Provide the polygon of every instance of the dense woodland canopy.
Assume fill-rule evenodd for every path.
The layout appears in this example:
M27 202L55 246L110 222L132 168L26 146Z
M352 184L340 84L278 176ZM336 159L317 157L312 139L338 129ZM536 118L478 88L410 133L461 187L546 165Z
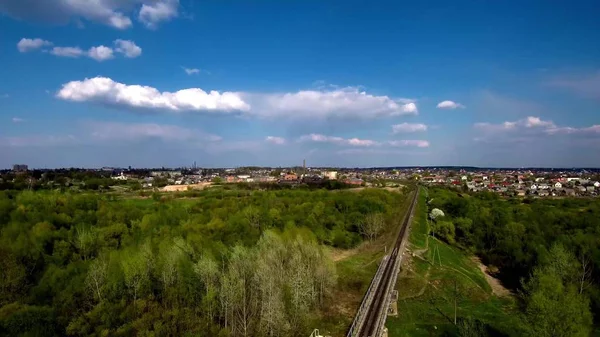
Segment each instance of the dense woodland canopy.
M59 335L86 336L98 335L123 336L287 336L308 335L318 307L328 302L336 280L335 267L323 249L324 245L346 248L355 246L378 230L382 222L393 222L399 205L404 199L402 194L372 189L357 192L292 190L273 191L221 190L195 192L195 198L177 198L156 194L149 198L115 196L110 194L37 191L0 192L0 335L48 336Z
M597 326L600 319L600 209L600 200L568 198L560 199L503 199L492 193L468 194L441 188L429 188L429 205L432 228L432 234L471 253L479 255L485 263L498 269L497 276L518 294L523 315L522 320L527 336L588 336L594 318Z

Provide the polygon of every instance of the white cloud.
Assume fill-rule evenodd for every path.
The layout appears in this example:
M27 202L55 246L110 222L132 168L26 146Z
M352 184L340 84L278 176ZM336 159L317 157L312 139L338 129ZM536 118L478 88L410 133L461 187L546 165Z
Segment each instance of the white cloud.
M84 25L80 19L84 19L113 27L117 29L127 29L133 25L129 15L137 15L140 21L148 28L156 28L159 23L172 19L178 15L179 0L51 0L1 0L0 5L0 12L21 19L59 24L67 24L74 21L78 26Z
M111 59L115 56L113 56L113 51L111 48L101 45L102 46L94 47L90 48L87 54L89 57L95 60L100 62Z
M285 144L286 142L286 140L285 139L281 137L271 136L267 136L265 139L267 142L279 145Z
M130 58L135 58L141 55L142 53L142 49L133 42L134 41L118 39L114 41L115 46L115 51L124 55L125 57Z
M394 141L390 141L386 143L390 145L390 146L397 147L414 147L425 148L430 146L429 142L425 140L396 140Z
M402 107L401 111L402 113L400 114L418 114L418 110L416 104L413 102L408 102L410 103L405 103ZM400 101L401 103L401 100Z
M551 127L555 127L555 124L551 121L544 121L537 117L530 116L520 122L521 123L526 127L528 128L541 127L546 128Z
M77 58L83 55L84 55L84 51L78 47L55 47L49 52L52 54L56 56L62 57Z
M39 49L45 46L49 46L52 45L52 42L44 40L39 38L31 39L26 38L22 38L17 44L17 46L18 50L22 53L28 52Z
M139 20L149 28L153 29L156 28L159 23L163 21L167 21L177 16L178 12L179 0L164 0L153 3L144 3L139 13Z
M478 130L486 133L485 137L476 137L475 140L482 142L488 141L492 138L496 139L500 136L510 134L511 138L518 137L538 137L546 135L589 135L591 136L600 135L600 125L595 125L588 127L580 127L558 126L551 121L545 121L538 117L528 116L530 117L515 121L508 121L500 124L482 123L477 123L473 126Z
M194 68L190 68L182 67L182 68L186 73L188 75L198 74L200 73L200 69Z
M26 121L23 119L18 117L14 117L11 119L13 123L20 123Z
M101 77L97 77L80 81L74 81L64 84L62 88L56 95L60 99L80 102L89 101L120 106L149 109L159 109L173 111L209 111L220 112L249 111L250 107L241 97L239 93L231 92L225 92L221 93L216 91L205 92L204 90L197 88L186 89L175 92L162 92L152 87L136 85L128 85L116 82L109 78Z
M384 149L385 148L353 148L349 149L345 149L335 152L339 155L384 155L388 156L393 155L423 155L428 153L420 151L418 152L412 150Z
M429 147L430 143L425 140L397 140L384 142L380 142L372 140L353 138L346 139L341 137L329 136L318 134L310 134L308 135L304 135L299 138L299 142L303 142L332 143L332 144L359 147L378 147L382 146L401 147L417 147L422 148Z
M366 118L418 114L417 106L414 102L404 103L386 96L377 96L361 91L355 87L348 87L339 89L327 90L306 90L293 93L271 94L249 94L249 100L254 101L258 108L253 113L262 117L282 117L315 118L321 119L331 117L343 117Z
M447 100L438 103L437 108L444 109L452 109L463 108L465 107L461 104L453 101Z
M221 93L216 91L207 92L198 88L183 89L176 92L161 92L154 87L122 84L104 76L65 83L57 96L62 99L81 102L90 101L128 107L177 111L203 111L240 112L249 117L277 119L308 120L327 120L332 118L367 119L417 113L417 108L414 102L402 104L386 96L374 96L351 88L337 89L330 91L300 91L292 93L272 94L266 93L226 92Z
M307 135L304 135L299 138L299 142L304 142L311 141L309 142L330 143L340 145L357 146L362 147L362 146L366 147L379 145L381 143L371 140L367 140L355 138L345 139L341 137L329 136L318 134L311 134Z
M530 116L523 119L515 121L507 121L499 124L483 123L475 123L474 126L477 129L488 132L502 132L519 130L528 129L534 129L538 128L542 129L555 128L555 124L551 121L545 121L538 117Z
M392 129L393 133L401 133L418 132L427 131L428 127L424 124L414 123L416 124L406 123L402 123L400 124L392 125Z
M165 141L220 141L222 138L216 135L206 133L200 130L195 130L173 125L164 125L153 123L143 123L131 124L112 122L91 122L86 125L93 139L100 140L118 141L129 140L143 140L147 138L158 138Z
M546 130L546 133L553 135L556 134L596 134L600 135L600 125L592 125L594 126L580 128L568 127L552 127Z
M77 58L83 56L87 56L99 62L115 58L114 57L114 53L115 51L122 54L126 57L133 58L140 56L143 50L132 41L118 39L114 41L115 47L114 51L112 48L103 45L92 47L86 52L79 47L62 47L58 46L51 49L50 53L56 56L63 57ZM47 41L43 41L47 44L40 44L40 42L35 42L35 45L40 45L37 47L32 47L32 42L25 42L24 44L22 39L19 48L22 52L34 50L39 48L43 45L50 45L51 43Z

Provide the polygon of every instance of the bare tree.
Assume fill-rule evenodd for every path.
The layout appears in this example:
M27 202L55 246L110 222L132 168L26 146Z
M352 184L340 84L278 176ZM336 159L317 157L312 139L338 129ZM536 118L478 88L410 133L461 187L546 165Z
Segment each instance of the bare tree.
M102 294L106 280L108 268L108 259L105 255L101 255L91 263L88 272L86 279L86 285L93 293L97 298L100 303L103 299Z
M95 239L95 232L83 226L76 226L75 231L76 235L74 239L74 243L78 250L84 260L86 260L94 243Z
M126 254L122 257L121 264L123 271L125 280L125 284L129 291L132 293L134 302L134 309L135 307L138 296L143 285L148 281L150 272L152 267L152 257L150 248L148 244L145 244L141 246L139 251L132 253Z
M260 321L258 329L261 336L280 336L285 334L289 328L285 315L284 288L286 263L288 252L284 244L282 239L271 231L266 231L257 245L258 252L256 260L256 266L255 273L256 283L259 289L260 301Z
M225 279L228 303L231 304L232 330L234 335L246 336L252 336L255 320L255 315L257 312L257 293L255 285L253 281L254 263L255 259L252 251L242 246L236 246L233 251Z
M592 275L593 267L590 259L588 255L584 252L580 254L579 260L580 264L579 287L579 293L582 294L585 289L591 285L592 281Z
M378 236L381 232L385 226L385 221L382 213L372 213L367 215L362 223L360 223L359 227L362 235L364 235L368 240L372 240Z
M205 293L203 302L206 306L207 315L211 321L214 317L214 310L213 305L214 299L214 295L217 294L217 290L219 279L219 268L217 262L208 256L202 255L198 262L193 267L194 271L200 278L204 287Z

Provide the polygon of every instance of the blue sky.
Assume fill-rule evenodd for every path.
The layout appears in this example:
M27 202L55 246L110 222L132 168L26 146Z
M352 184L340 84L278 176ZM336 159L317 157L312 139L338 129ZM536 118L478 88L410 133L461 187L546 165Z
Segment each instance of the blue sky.
M347 1L276 1L104 0L5 0L0 3L0 79L0 168L20 162L35 167L165 166L169 167L196 164L207 167L254 165L275 166L299 165L306 158L308 166L377 166L440 165L585 167L600 166L600 22L597 18L600 6L597 1Z

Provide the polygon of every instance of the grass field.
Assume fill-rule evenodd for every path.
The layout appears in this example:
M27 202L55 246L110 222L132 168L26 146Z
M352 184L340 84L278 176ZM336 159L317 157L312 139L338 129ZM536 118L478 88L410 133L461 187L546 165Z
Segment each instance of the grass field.
M327 336L340 337L344 336L348 330L373 277L387 249L393 245L398 234L403 217L408 208L412 194L406 194L406 198L398 209L396 221L388 226L384 232L376 239L370 242L365 242L358 247L348 251L339 251L332 252L338 276L338 283L331 303L327 303L319 318L315 320L314 326L320 329L321 334Z
M514 303L511 297L500 298L493 295L491 288L477 264L459 250L444 243L428 235L427 208L425 195L422 191L410 234L410 253L406 255L402 270L397 283L399 294L398 306L399 316L389 317L386 323L390 337L409 336L438 336L448 332L453 335L455 331L454 323L455 307L457 319L469 317L485 323L489 330L510 334L515 325Z

